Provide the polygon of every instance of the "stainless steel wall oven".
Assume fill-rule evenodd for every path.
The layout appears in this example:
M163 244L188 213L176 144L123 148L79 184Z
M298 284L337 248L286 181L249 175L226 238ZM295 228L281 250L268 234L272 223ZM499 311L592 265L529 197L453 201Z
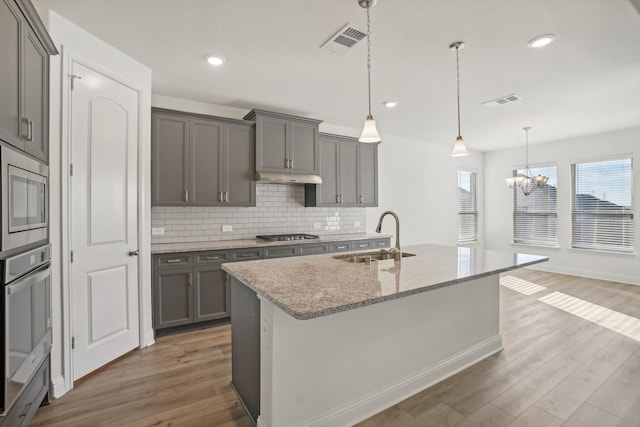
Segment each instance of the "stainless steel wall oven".
M0 159L1 203L2 211L0 241L0 252L12 254L23 249L28 249L47 242L48 236L48 166L20 152L5 146L0 146Z
M49 354L52 342L50 301L51 297L51 245L45 245L0 261L2 268L2 312L3 326L0 332L3 358L2 369L3 384L1 388L0 402L2 406L0 414L5 415L36 373Z

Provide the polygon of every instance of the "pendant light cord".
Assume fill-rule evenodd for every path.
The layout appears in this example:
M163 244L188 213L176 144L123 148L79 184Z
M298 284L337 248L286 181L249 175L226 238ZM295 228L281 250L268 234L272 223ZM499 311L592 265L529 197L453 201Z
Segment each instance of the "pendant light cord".
M456 46L456 58L457 80L457 105L458 127L458 137L461 137L460 120L460 74L459 51L459 46Z
M370 1L366 8L367 10L367 61L368 83L368 118L372 118L371 111L371 63L370 40L370 9L371 5Z
M526 134L525 147L525 153L526 169L526 173L529 174L531 173L529 169L528 156L528 132L530 128L529 127L525 127L524 129Z

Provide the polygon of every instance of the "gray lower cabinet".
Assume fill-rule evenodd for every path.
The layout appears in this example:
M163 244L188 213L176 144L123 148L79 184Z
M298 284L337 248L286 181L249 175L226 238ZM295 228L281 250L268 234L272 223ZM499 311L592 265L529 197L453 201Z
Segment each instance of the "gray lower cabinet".
M319 170L318 126L322 121L254 109L243 118L256 121L256 171L263 172L317 174Z
M228 317L230 304L229 286L226 273L221 268L222 263L227 261L232 257L228 251L211 251L207 252L154 255L153 289L154 311L154 330L186 325Z
M255 143L254 124L249 122L183 113L170 110L152 109L152 206L255 206L256 201L255 186Z
M338 135L320 134L320 174L323 180L323 184L305 184L305 206L310 207L316 206L321 207L335 206L346 207L368 207L377 206L377 144L366 144L358 142L356 138L347 137Z
M49 391L50 379L50 360L49 355L42 363L21 394L9 410L4 417L0 417L0 426L5 427L25 427L29 425L42 402Z
M49 74L49 56L58 53L30 1L26 0L0 0L0 49L2 56L0 63L0 100L0 139L28 153L44 162L48 162L48 136L49 96L48 80Z
M168 328L183 329L202 322L213 321L230 317L232 307L229 277L222 269L222 263L305 255L309 255L356 250L371 250L390 246L390 238L379 238L348 241L322 242L280 245L224 250L161 254L153 255L153 320L154 330L161 331Z

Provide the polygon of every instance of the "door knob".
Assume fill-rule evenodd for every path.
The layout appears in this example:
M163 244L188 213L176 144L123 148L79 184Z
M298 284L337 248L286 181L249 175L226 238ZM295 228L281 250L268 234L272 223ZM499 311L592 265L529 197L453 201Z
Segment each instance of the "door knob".
M129 256L138 256L139 254L139 250L135 249L137 250L130 250L128 253Z

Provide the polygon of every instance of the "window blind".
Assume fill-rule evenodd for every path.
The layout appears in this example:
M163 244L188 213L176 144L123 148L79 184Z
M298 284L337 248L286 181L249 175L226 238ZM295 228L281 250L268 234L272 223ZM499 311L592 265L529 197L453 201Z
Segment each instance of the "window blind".
M611 251L628 252L633 251L633 225L632 158L615 159L572 164L572 246L576 248Z
M458 195L457 199L458 205L458 242L468 242L477 240L477 173L472 171L458 170Z
M557 245L557 169L555 165L546 165L548 166L530 167L532 176L541 175L549 177L546 184L537 188L527 196L516 186L513 190L513 227L514 243L548 246ZM514 170L514 175L519 174L525 175L530 173L523 169Z

